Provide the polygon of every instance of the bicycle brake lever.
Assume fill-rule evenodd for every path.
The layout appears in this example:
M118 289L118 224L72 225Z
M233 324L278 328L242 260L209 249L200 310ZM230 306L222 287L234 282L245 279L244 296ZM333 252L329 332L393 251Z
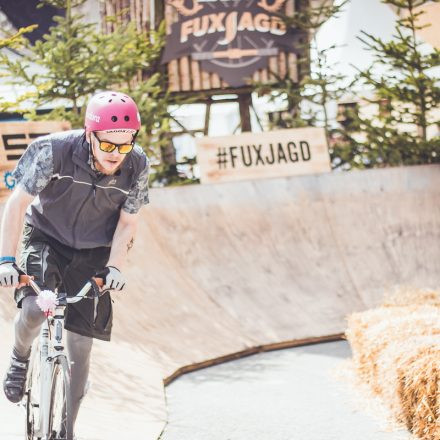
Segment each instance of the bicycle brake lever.
M57 306L67 306L67 293L63 292L62 293L58 293L57 300Z

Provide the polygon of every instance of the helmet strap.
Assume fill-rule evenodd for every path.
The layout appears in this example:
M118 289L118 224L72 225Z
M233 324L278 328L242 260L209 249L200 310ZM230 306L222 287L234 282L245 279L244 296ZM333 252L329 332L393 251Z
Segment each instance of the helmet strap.
M137 130L133 135L132 143L133 142L134 143L139 132L139 130Z
M96 164L97 160L95 155L93 151L92 141L92 137L91 133L93 132L89 132L90 134L90 142L88 142L89 144L89 156L91 160L91 162L90 164L95 171L98 171Z

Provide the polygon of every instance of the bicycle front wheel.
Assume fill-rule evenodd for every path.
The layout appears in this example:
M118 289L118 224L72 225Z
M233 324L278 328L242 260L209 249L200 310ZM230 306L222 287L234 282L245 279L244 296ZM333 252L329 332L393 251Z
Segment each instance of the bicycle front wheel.
M39 345L38 340L34 345L31 353L30 366L28 374L26 389L26 440L41 440L40 427L40 408L41 370L41 365Z
M50 440L73 440L73 428L70 379L70 371L67 358L61 354L55 361L52 375L50 404L49 415L49 431L51 434Z

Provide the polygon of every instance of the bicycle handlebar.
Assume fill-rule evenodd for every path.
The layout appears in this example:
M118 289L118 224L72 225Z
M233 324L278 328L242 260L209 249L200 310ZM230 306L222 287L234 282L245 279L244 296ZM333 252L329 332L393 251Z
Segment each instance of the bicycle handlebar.
M93 286L91 281L88 281L83 287L75 296L66 298L67 303L74 303L78 302L86 296L86 295ZM41 289L38 286L33 280L31 276L27 275L20 275L19 280L20 284L25 284L31 286L35 292L39 295L41 293ZM93 278L92 279L98 287L102 287L104 284L104 280L101 278Z

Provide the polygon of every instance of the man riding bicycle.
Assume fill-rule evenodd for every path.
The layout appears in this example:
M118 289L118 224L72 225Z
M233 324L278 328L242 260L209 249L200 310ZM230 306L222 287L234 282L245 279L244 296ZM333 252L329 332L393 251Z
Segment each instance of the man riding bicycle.
M112 327L112 308L109 290L123 290L125 283L121 270L135 235L139 209L148 202L148 184L149 162L143 151L135 142L140 126L140 116L135 102L128 95L118 92L106 91L94 95L87 105L84 130L73 130L40 137L31 143L19 161L13 173L18 185L6 203L0 233L0 287L16 287L14 295L19 311L15 320L15 339L10 364L3 382L5 395L12 402L18 403L23 398L32 342L38 334L45 317L36 303L35 292L28 286L18 285L21 272L30 275L41 289L64 291L73 296L93 275L104 279L104 294L96 301L84 301L68 305L66 313L67 347L72 365L71 387L73 420L75 421L86 386L93 338L109 341ZM20 259L18 266L15 258L23 222L24 226Z

